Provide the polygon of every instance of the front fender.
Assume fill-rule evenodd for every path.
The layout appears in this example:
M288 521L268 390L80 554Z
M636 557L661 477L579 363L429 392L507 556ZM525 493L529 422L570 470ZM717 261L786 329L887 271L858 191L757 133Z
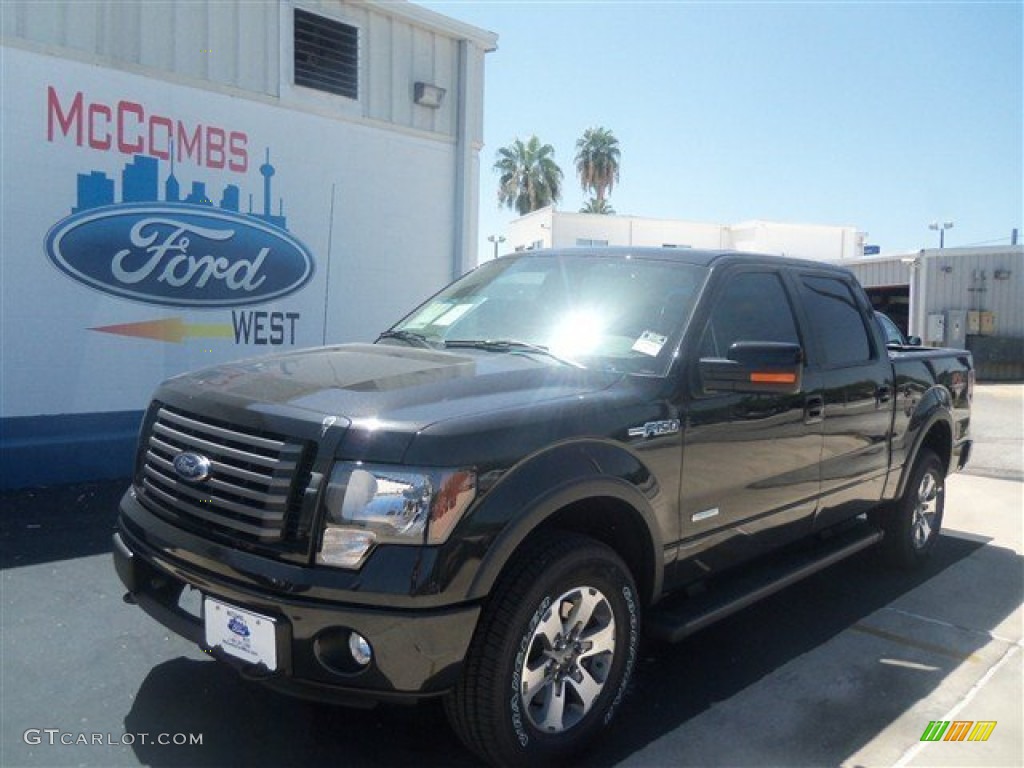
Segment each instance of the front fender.
M629 517L622 522L641 534L645 572L636 574L638 583L650 585L648 598L661 593L664 538L659 519L674 513L674 506L668 503L654 474L633 454L614 441L586 439L563 443L534 454L504 473L457 529L451 539L451 551L440 553L439 569L458 568L458 573L449 572L454 593L464 591L465 600L478 600L489 594L500 574L526 538L553 515L575 503L599 499L610 500L620 505Z

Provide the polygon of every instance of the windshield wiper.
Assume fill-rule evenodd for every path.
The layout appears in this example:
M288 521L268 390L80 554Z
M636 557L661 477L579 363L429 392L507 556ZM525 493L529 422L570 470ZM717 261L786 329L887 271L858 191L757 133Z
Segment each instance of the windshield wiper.
M417 332L405 330L389 330L382 333L378 336L377 341L390 338L401 340L413 346L417 346L427 348L434 348L425 335Z
M444 341L444 347L449 348L473 348L491 351L506 352L519 351L540 354L545 356L562 364L578 368L585 367L577 362L554 353L545 346L518 340L485 340L455 339Z

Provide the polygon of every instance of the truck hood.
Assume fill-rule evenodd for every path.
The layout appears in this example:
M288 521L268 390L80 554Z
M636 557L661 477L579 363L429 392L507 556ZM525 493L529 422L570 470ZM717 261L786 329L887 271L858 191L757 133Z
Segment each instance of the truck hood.
M246 410L314 423L317 428L329 418L333 426L351 428L349 432L362 433L356 458L397 460L394 454L404 450L413 436L436 424L452 420L463 423L478 415L526 410L539 411L554 401L577 401L589 394L604 390L622 378L621 374L586 370L557 364L527 354L470 350L442 351L383 344L349 344L263 357L209 368L176 377L164 383L156 398L188 409L192 403L205 411ZM375 457L370 444L389 445L386 457ZM349 453L342 443L337 450ZM357 437L350 434L347 444Z

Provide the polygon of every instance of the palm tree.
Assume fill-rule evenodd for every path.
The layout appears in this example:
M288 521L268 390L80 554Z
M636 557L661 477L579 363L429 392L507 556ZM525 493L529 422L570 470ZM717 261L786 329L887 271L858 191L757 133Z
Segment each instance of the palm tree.
M500 174L498 196L500 205L515 209L521 216L557 202L560 198L563 173L554 160L554 148L549 144L542 144L535 134L525 144L518 138L511 144L498 150L494 170Z
M614 208L604 199L591 198L578 212L585 213L609 215L616 213Z
M610 130L600 127L587 129L576 144L576 156L575 160L577 173L584 191L592 191L598 203L604 202L607 193L611 192L614 185L619 179L620 152L617 139Z

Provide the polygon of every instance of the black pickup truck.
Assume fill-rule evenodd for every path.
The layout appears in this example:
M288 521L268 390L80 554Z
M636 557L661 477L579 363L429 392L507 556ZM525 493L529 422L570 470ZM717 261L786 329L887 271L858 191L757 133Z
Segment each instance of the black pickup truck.
M909 568L927 557L940 532L946 476L967 462L974 367L968 352L890 345L853 275L827 264L729 252L603 248L513 254L485 264L444 289L371 344L346 344L243 361L176 377L160 386L142 424L133 484L122 500L113 556L129 600L251 678L300 696L355 705L443 696L451 724L471 750L498 765L556 759L588 745L619 708L636 662L641 633L670 642L875 542L892 562Z

